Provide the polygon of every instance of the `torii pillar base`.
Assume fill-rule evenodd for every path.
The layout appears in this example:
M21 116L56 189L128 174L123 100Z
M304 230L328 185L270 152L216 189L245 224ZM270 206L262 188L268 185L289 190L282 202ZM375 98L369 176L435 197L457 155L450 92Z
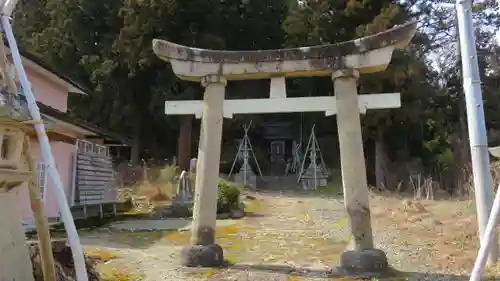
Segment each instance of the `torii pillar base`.
M387 256L384 251L377 249L368 249L366 250L352 250L346 251L341 254L340 261L340 267L341 273L348 275L354 275L366 277L376 277L381 275L387 273L389 269Z
M224 263L223 249L217 244L211 244L209 245L189 245L183 248L181 252L181 265L188 267L221 267Z

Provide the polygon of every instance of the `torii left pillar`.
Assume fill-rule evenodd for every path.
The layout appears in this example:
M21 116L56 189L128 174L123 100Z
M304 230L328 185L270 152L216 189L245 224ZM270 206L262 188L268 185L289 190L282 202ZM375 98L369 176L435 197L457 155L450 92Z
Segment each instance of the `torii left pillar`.
M224 77L213 75L202 77L201 83L205 88L203 100L203 106L196 172L196 184L193 215L193 223L191 235L191 244L182 250L182 264L189 266L220 266L224 261L222 248L215 243L215 231L217 207L217 201L220 159L221 151L221 144L223 125L223 104L227 82Z

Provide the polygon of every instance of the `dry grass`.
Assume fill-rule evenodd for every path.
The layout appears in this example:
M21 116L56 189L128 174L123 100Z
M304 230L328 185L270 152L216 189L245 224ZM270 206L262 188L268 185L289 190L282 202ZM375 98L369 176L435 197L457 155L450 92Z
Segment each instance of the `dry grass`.
M500 280L500 263L497 263L497 264L486 269L484 279L488 281L496 281Z
M133 187L133 196L138 197L146 197L149 201L154 202L163 201L167 201L175 196L177 186L173 183L159 183L143 182Z
M257 214L263 211L265 207L265 204L260 200L254 200L250 201L246 201L245 204L245 212L251 214Z
M168 201L175 196L178 182L178 178L181 172L178 166L169 165L162 168L155 169L151 169L148 173L156 176L146 177L138 183L132 186L119 188L118 196L122 202L131 199L134 201L137 198L145 197L151 202Z
M445 269L451 272L470 272L479 248L479 240L477 232L477 223L475 215L475 208L471 201L455 201L403 200L378 196L373 198L373 205L372 210L376 231L398 231L401 244L417 245L433 256L427 259L433 260L429 266L436 270ZM500 270L494 273L500 279Z

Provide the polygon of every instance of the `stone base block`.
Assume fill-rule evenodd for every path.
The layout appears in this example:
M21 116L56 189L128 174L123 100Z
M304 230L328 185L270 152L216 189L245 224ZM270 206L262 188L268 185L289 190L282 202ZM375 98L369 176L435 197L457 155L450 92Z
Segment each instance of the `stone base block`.
M375 275L382 274L388 271L388 262L386 254L382 250L376 249L367 249L369 250L357 251L353 250L342 252L341 259L341 263L340 268L350 274L358 274L369 275L373 274Z
M210 245L191 245L187 246L182 250L181 255L181 262L183 266L192 267L221 267L224 263L224 259L223 250L220 246L216 244Z

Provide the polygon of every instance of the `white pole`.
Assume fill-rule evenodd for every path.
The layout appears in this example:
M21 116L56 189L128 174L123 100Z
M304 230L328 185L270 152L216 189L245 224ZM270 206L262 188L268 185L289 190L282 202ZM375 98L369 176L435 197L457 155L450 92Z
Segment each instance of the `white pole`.
M487 143L487 135L486 130L481 85L477 56L475 33L472 17L472 1L468 0L457 0L456 5L457 19L460 36L460 45L462 62L463 80L463 86L465 95L472 164L475 196L480 237L480 241L484 237L489 216L493 202L493 184L490 169L490 164ZM491 248L488 262L493 263L497 261L498 255L498 241L491 241Z
M482 238L483 242L480 247L469 281L479 281L484 273L484 269L487 261L488 253L491 249L490 245L496 241L496 234L495 230L499 216L500 212L500 187L499 185L496 195L492 210L486 227L485 234Z
M263 174L259 165L257 158L255 154L251 143L249 139L248 138L248 143L250 152L251 152L256 165L260 176L262 180L264 179L263 176Z
M313 126L313 133L312 131L313 136L311 156L311 164L313 164L314 176L314 190L316 190L318 185L317 182L317 165L316 144L316 140L314 128Z
M245 187L247 184L247 176L248 158L248 147L247 143L248 137L246 133L245 134L244 140L243 155L243 180Z
M231 176L235 166L238 159L238 157L240 153L242 150L243 143L244 139L243 138L238 147L238 149L236 155L233 161L232 166L230 170L230 172L228 176L229 179L231 179Z
M1 20L5 32L12 55L13 62L19 76L23 91L26 95L28 108L35 123L35 127L38 137L44 161L47 164L50 176L56 187L55 192L56 197L61 214L66 230L73 256L77 280L80 281L88 281L88 279L83 252L80 241L67 200L65 195L64 188L53 157L50 144L41 118L40 113L26 74L12 29L9 16L3 14Z
M314 161L314 167L313 165L314 171L314 189L316 190L318 185L317 182L317 174L316 157L317 159L316 155L316 151L314 147L314 151L313 149L311 156L312 154L311 160Z
M309 138L307 146L305 152L304 158L301 165L299 174L298 175L297 182L298 184L301 180L305 169L305 165L307 154L308 150L309 151L313 135L311 134ZM314 127L313 125L312 131L314 131Z

